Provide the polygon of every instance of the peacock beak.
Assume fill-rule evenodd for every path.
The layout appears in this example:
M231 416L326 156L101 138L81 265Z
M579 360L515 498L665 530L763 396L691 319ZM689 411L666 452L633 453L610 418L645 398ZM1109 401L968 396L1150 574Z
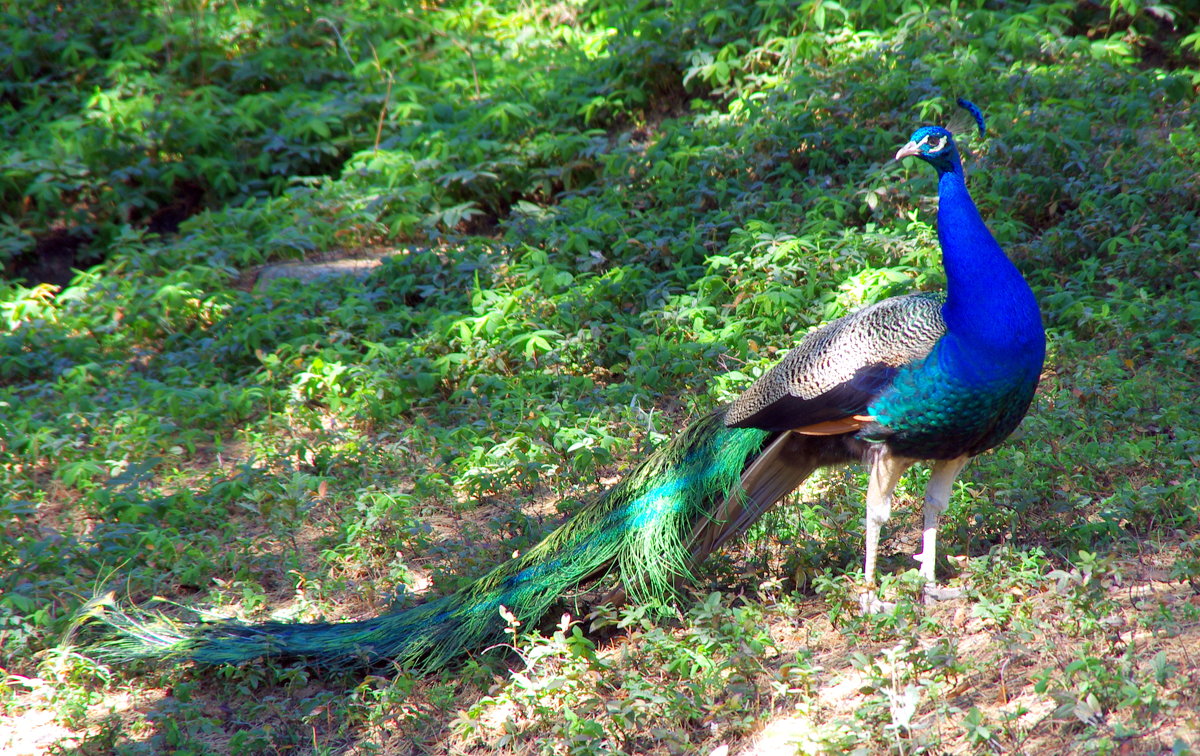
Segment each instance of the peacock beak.
M920 150L918 145L915 141L911 141L899 149L895 155L894 160L898 161L910 156L916 156L920 154Z

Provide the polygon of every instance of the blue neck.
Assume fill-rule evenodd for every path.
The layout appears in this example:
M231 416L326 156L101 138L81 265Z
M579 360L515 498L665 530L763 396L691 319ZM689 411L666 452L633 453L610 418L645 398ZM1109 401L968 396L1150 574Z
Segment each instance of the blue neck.
M1037 304L1029 287L1017 269L1008 259L984 223L967 190L959 161L955 158L949 166L939 165L939 200L937 227L947 279L947 299L942 312L949 332L961 346L987 350L996 356L1023 362L1036 358L1039 366L1044 352L1044 333Z

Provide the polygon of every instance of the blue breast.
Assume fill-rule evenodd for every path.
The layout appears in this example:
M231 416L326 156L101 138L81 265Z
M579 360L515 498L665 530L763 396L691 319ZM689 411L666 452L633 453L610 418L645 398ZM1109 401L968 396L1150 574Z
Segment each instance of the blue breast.
M959 348L951 335L942 340L924 360L900 369L891 387L871 405L869 412L878 423L866 432L871 440L886 441L893 454L914 458L945 459L980 453L997 445L1014 430L1029 407L1037 386L1042 358L1033 350L1026 359L997 365L991 357Z

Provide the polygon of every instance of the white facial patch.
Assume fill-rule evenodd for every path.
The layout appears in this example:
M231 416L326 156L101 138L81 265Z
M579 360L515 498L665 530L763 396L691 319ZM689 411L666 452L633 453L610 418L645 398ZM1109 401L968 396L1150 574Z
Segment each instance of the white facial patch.
M946 136L938 135L928 134L919 142L919 146L928 146L926 152L933 153L941 151L946 146Z

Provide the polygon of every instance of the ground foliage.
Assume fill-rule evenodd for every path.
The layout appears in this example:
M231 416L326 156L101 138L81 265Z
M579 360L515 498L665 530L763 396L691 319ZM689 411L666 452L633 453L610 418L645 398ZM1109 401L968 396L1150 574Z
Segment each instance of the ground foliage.
M671 753L756 748L790 737L802 752L1185 752L1198 747L1200 599L1197 229L1200 225L1200 29L1194 4L722 0L387 4L372 2L110 2L5 4L0 119L7 135L0 186L0 523L1 748L62 753L362 752ZM1050 337L1048 366L1034 409L1016 438L968 468L948 515L944 572L969 598L927 610L911 599L912 518L897 517L886 589L899 601L895 614L863 619L850 609L861 537L861 471L836 471L807 486L747 541L710 560L705 584L664 617L646 607L593 610L572 602L561 624L512 630L516 653L486 655L439 679L382 669L329 680L284 663L215 669L110 668L88 657L77 615L85 600L106 592L180 616L355 618L461 584L530 542L695 414L737 393L813 325L889 295L940 286L931 172L887 160L918 123L951 119L955 95L973 98L990 116L990 136L964 139L969 183L982 213L1040 296ZM249 285L259 265L367 251L389 255L371 277ZM899 490L916 501L919 480Z

